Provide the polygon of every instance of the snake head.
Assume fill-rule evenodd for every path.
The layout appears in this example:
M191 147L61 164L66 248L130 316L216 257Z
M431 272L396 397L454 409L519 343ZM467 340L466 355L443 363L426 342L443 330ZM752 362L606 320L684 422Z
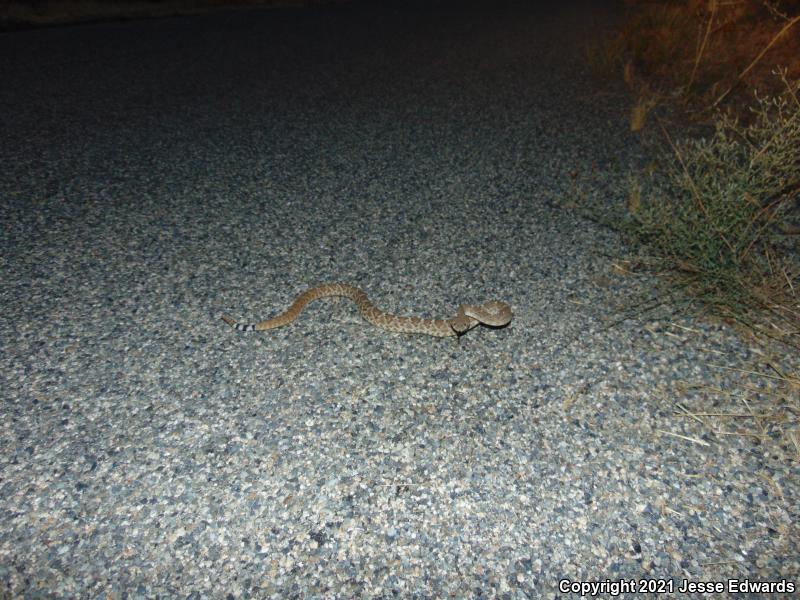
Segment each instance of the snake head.
M460 336L476 326L480 323L492 327L502 327L506 325L511 321L513 314L510 306L506 303L501 301L493 300L480 305L461 305L458 310L457 316L449 320L450 325L456 334Z
M457 316L448 321L454 332L459 336L465 333L477 325L478 321L467 316L464 311L464 306L462 305L459 309Z
M511 320L513 316L511 308L507 303L501 301L494 300L478 305L462 305L459 309L459 315L464 315L470 319L492 327L502 327L508 324Z

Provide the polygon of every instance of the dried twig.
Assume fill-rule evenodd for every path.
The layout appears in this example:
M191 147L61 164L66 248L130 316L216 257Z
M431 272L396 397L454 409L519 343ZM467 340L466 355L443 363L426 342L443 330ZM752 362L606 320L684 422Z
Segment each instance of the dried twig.
M739 75L734 83L722 94L718 98L710 107L710 109L716 108L730 93L741 81L744 76L755 66L780 37L798 22L800 22L800 14L786 24L761 51L753 60Z

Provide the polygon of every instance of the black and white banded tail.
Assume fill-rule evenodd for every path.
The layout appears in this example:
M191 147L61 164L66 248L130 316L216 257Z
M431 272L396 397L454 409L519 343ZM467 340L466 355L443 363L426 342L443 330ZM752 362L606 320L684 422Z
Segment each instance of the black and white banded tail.
M252 331L256 331L256 327L255 324L242 324L237 322L232 318L224 314L221 318L225 322L233 328L238 331L246 331L244 332Z

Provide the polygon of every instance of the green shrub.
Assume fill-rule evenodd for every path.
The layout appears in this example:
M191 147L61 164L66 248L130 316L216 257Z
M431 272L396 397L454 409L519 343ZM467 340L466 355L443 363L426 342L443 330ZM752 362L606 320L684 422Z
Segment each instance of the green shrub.
M800 104L797 93L800 83L789 84L784 77L787 93L777 98L759 98L749 124L743 125L733 118L720 114L711 137L670 143L670 151L662 158L666 166L650 194L635 203L631 229L636 239L654 251L661 266L679 274L693 296L726 313L741 316L751 309L763 307L777 301L782 293L795 294L798 272L794 258L775 249L776 236L781 234L782 219L800 193Z

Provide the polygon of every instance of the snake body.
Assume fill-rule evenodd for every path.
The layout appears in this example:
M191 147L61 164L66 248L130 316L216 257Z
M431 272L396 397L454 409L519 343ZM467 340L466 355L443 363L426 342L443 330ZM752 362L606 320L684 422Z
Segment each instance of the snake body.
M296 320L307 304L320 298L331 297L346 297L353 301L364 319L370 323L387 331L411 334L423 334L439 337L449 337L458 336L481 324L496 327L505 326L511 321L513 314L509 305L504 302L494 300L478 305L461 305L455 317L448 319L439 319L399 316L386 313L378 309L361 289L345 283L330 283L311 288L296 298L289 309L274 317L255 324L241 324L228 316L221 317L225 322L239 331L261 331L277 328L288 324Z

